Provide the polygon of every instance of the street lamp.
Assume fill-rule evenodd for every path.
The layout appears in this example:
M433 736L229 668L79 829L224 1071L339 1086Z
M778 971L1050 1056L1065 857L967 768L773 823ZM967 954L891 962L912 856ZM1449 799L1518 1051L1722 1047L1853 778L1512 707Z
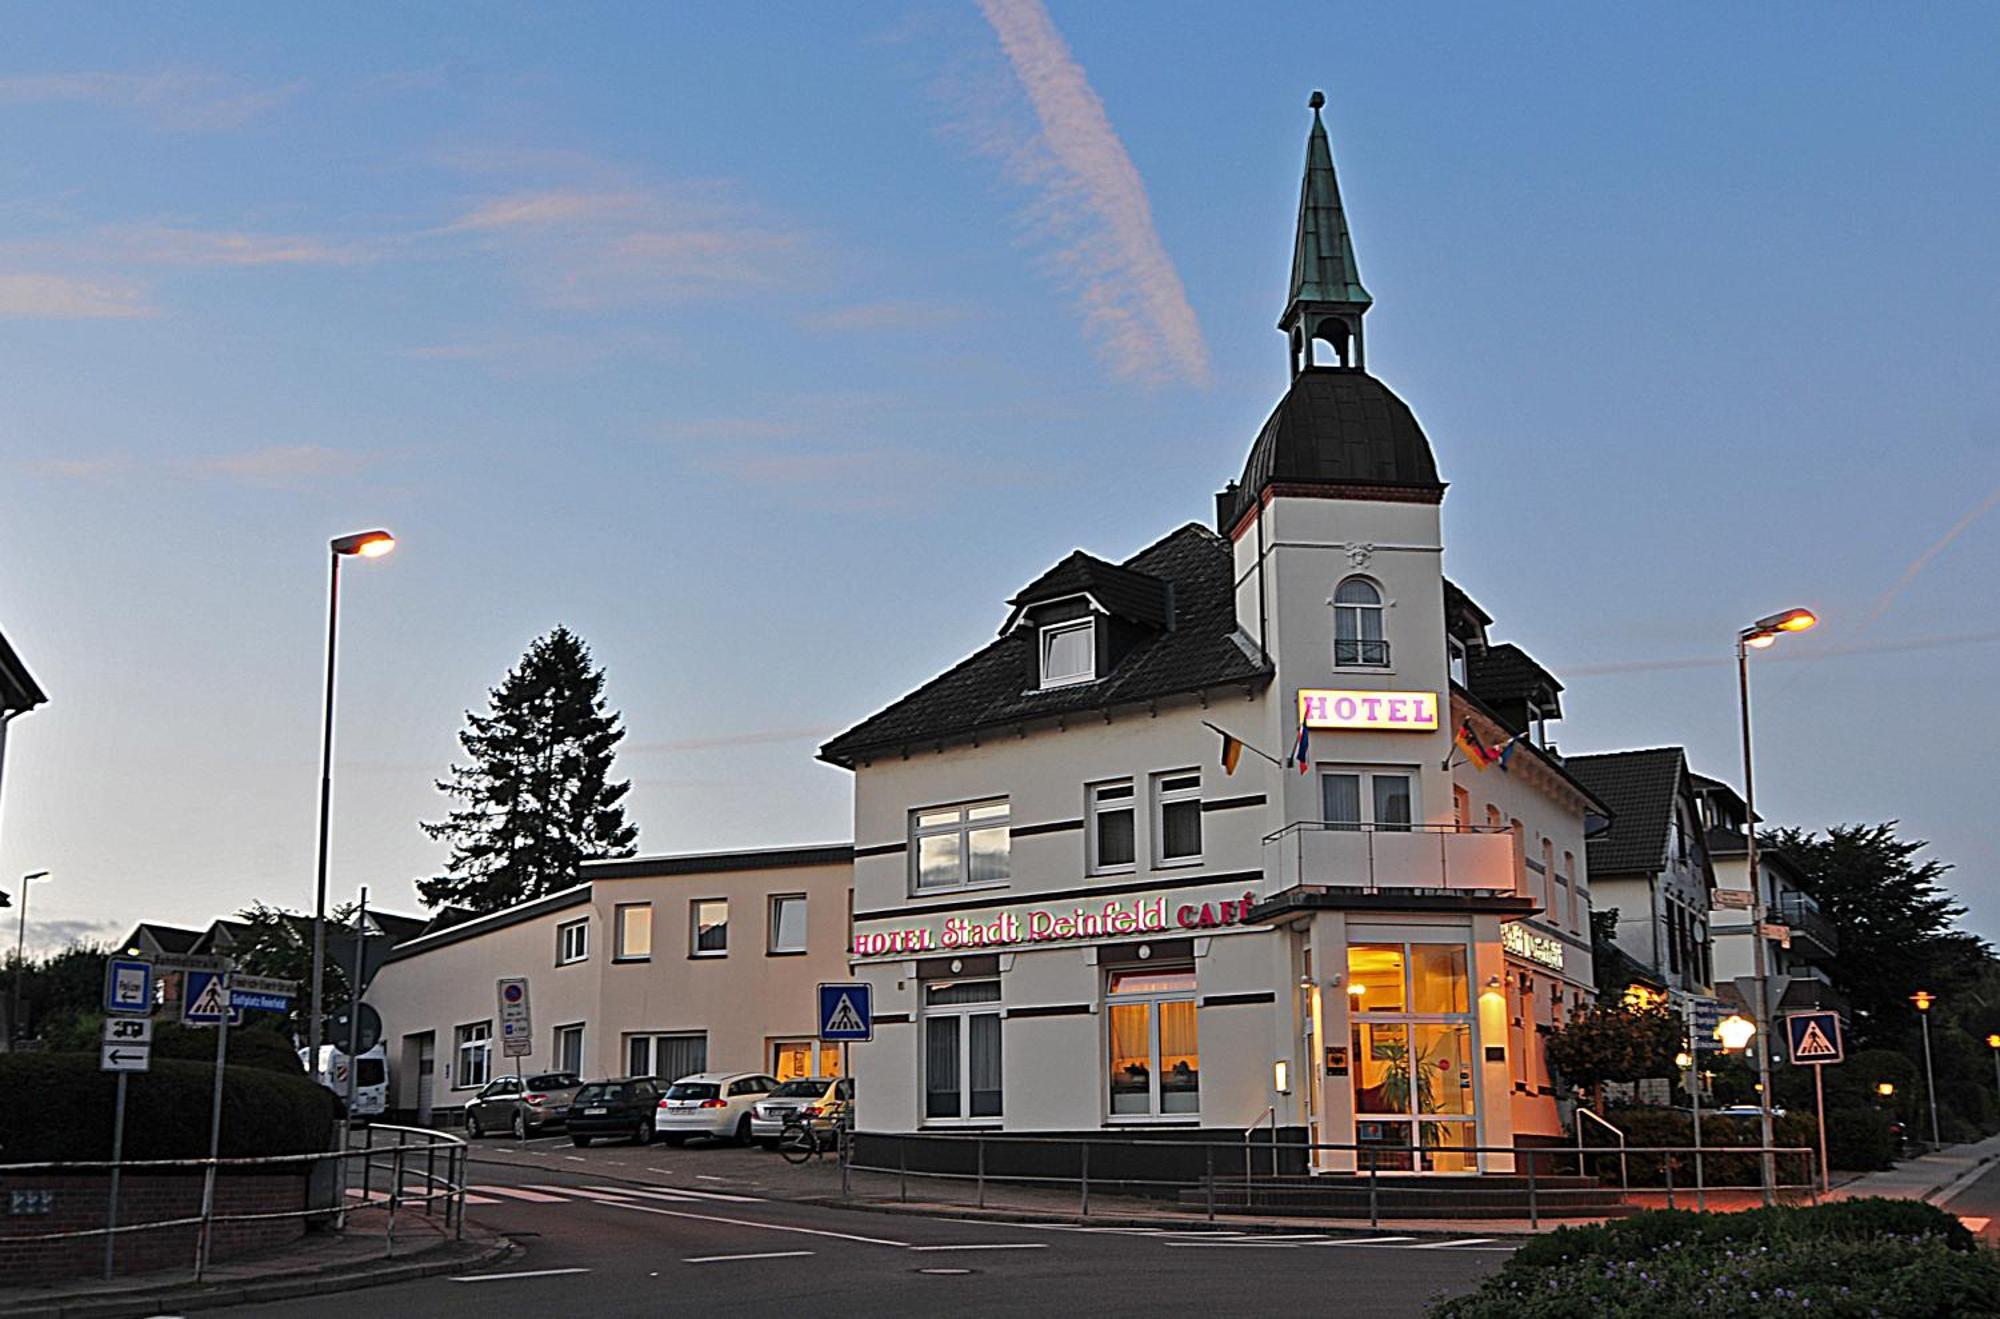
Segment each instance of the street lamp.
M1930 1007L1937 1001L1936 996L1927 991L1920 990L1909 996L1918 1011L1922 1024L1927 1092L1933 1137L1933 1150L1941 1147L1929 1028L1928 1024Z
M1895 1084L1885 1081L1877 1084L1875 1088L1878 1095L1885 1100L1892 1098L1895 1092Z
M1768 648L1783 634L1807 631L1818 623L1817 615L1802 607L1766 616L1739 632L1736 647L1746 815L1747 819L1746 874L1752 896L1750 917L1753 937L1755 998L1752 1008L1757 1033L1763 1037L1757 1053L1759 1084L1759 1110L1763 1196L1766 1205L1775 1203L1774 1135L1770 1100L1771 1090L1769 1031L1768 955L1764 931L1766 913L1763 904L1763 887L1759 869L1750 712L1748 650Z
M17 938L15 974L8 1023L10 1038L21 1038L21 1004L25 971L25 931L27 916L29 889L34 881L47 878L51 874L47 869L25 874L22 878L19 891L20 900L19 928Z
M1995 1065L1996 1091L2000 1093L2000 1033L1989 1033L1986 1038L1986 1042L1991 1050Z
M335 669L340 561L345 557L379 558L394 549L394 537L383 529L337 537L330 542L329 600L317 848L316 888L312 935L310 1014L308 1030L310 1068L318 1072L324 1010L323 993L332 749L334 725Z
M1754 1021L1739 1014L1732 1014L1717 1023L1716 1033L1726 1051L1739 1052L1746 1048L1753 1037L1758 1034L1758 1026Z

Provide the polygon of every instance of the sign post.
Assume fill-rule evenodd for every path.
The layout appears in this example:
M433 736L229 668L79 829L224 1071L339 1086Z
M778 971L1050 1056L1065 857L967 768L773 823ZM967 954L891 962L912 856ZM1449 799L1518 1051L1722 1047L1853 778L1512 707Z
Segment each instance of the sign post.
M1790 1059L1796 1065L1811 1065L1814 1070L1822 1194L1830 1192L1830 1170L1828 1166L1823 1083L1824 1065L1844 1062L1844 1045L1839 1015L1831 1010L1793 1011L1785 1016Z
M210 1248L219 1145L227 1043L231 1018L240 1012L231 1002L233 965L225 959L224 967L205 992L211 1006L220 1007L216 1018L217 1032L208 1160L205 1168L194 1278L199 1282L204 1276ZM193 1007L193 984L197 972L188 976L190 987L190 1014Z
M149 1017L111 1016L104 1021L100 1068L117 1073L103 1275L107 1281L113 1277L119 1193L121 1180L128 1077L131 1071L148 1071L152 1023ZM107 970L107 1005L118 1000L112 990L119 985L119 973ZM145 1000L150 1001L150 966L135 964L144 968ZM120 1011L130 1012L130 1007L120 1007Z

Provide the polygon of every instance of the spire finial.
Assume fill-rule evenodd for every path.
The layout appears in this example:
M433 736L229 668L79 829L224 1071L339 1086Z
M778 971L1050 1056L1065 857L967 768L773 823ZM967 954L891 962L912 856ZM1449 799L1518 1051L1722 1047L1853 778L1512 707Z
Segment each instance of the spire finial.
M1316 112L1320 110L1325 104L1325 98L1321 90L1313 90L1310 95L1308 104L1310 108Z

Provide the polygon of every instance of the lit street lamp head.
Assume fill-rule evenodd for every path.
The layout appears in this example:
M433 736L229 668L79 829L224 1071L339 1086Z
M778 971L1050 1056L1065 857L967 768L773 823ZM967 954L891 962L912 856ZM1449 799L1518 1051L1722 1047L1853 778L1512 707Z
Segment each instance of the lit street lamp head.
M1754 1022L1740 1014L1733 1014L1718 1022L1716 1032L1726 1051L1737 1052L1744 1050L1757 1033L1757 1027Z
M1929 992L1920 990L1909 996L1911 1001L1920 1013L1927 1013L1936 1000L1935 996Z
M1811 610L1803 608L1793 608L1761 619L1738 634L1745 645L1760 649L1772 644L1780 634L1806 631L1816 626L1819 620Z
M332 553L338 556L380 557L390 552L395 546L394 536L385 530L374 530L336 538L329 543Z
M1876 1089L1877 1094L1884 1098L1892 1097L1895 1092L1895 1087L1893 1083L1887 1082L1882 1082L1877 1084Z

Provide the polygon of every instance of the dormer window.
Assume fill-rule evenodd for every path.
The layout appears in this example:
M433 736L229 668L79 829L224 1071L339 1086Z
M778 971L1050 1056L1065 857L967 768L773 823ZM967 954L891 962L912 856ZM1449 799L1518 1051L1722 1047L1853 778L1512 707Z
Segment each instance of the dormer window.
M1389 647L1384 634L1384 610L1382 593L1375 583L1363 577L1351 577L1339 583L1333 597L1335 620L1334 663L1336 667L1386 667L1389 662Z
M1096 676L1096 654L1094 621L1087 618L1044 626L1040 631L1040 687L1048 688L1092 681Z
M1449 677L1452 682L1462 687L1469 687L1468 668L1468 653L1466 643L1457 637L1447 635L1447 642Z

